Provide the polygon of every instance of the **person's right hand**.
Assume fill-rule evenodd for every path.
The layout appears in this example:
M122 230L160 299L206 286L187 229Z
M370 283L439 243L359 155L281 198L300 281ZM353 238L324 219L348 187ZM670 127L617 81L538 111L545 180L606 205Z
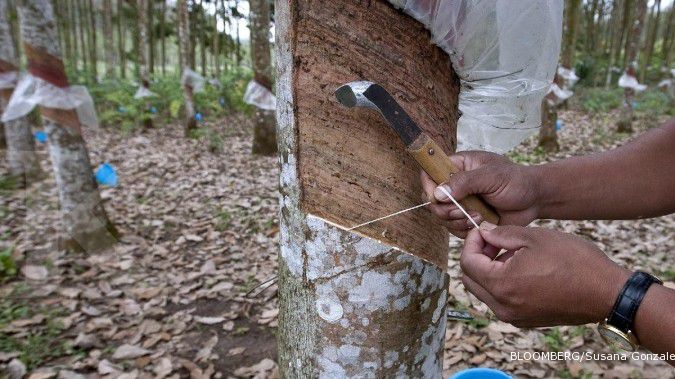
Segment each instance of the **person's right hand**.
M493 207L500 217L499 225L514 225L525 226L538 217L538 179L533 167L524 166L513 163L507 158L497 154L477 151L469 151L455 154L449 158L460 171L441 184L458 202L472 194L479 195L486 202ZM446 222L447 227L451 233L460 238L465 238L472 225L463 214L446 196L426 172L421 171L421 179L427 200L432 202L430 209L438 217ZM468 211L479 225L483 219L478 213Z

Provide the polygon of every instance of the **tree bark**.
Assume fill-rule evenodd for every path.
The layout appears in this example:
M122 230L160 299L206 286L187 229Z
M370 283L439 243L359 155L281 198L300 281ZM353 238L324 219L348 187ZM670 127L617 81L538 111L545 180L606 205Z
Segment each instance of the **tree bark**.
M126 29L124 13L124 0L117 0L117 24L118 46L118 52L120 63L120 74L121 78L126 78L126 68L127 64L126 57Z
M570 0L567 2L564 41L561 63L562 66L568 69L572 69L574 62L574 56L576 44L576 38L578 26L578 19L581 0Z
M114 70L116 62L115 55L115 48L113 42L113 21L112 17L113 13L112 6L112 0L103 0L104 26L105 51L106 69L106 76L110 79L115 77L115 70Z
M96 11L93 0L89 0L88 5L89 3L88 9L90 18L89 31L89 49L90 59L92 70L92 78L96 81L98 75L97 64L98 61L97 56L97 36Z
M670 69L671 59L672 58L673 42L675 38L675 6L671 6L669 12L667 25L663 40L662 49L663 65L666 69Z
M149 0L137 0L138 24L137 22L138 32L138 45L139 53L138 58L140 86L146 89L148 89L150 85L149 68L149 52L152 46L149 46L148 35L148 20ZM152 117L145 117L143 120L144 128L149 129L153 127ZM150 105L148 100L142 99L146 112Z
M146 10L147 18L146 32L147 40L148 60L147 58L146 63L147 70L150 75L154 74L155 60L155 44L154 21L154 15L155 9L154 4L154 0L147 0L146 2L147 6Z
M254 80L271 91L273 87L271 56L271 51L269 42L270 32L270 25L269 2L266 0L249 0L250 7L251 43L250 51L254 76ZM274 117L274 112L257 108L255 114L255 120L252 150L252 154L269 155L276 154L277 150L276 131L276 125Z
M189 0L178 0L176 4L178 24L178 39L180 47L180 62L181 76L187 68L192 69L190 65L190 33L189 16L187 2ZM193 100L193 89L185 83L183 83L183 89L185 105L185 120L184 127L185 135L189 136L191 130L196 128L195 112Z
M85 71L88 71L88 66L87 47L85 43L85 29L86 19L84 3L85 0L76 0L77 2L78 20L77 20L79 32L80 46L80 50L82 62L82 66Z
M214 2L215 11L214 14L213 19L214 35L212 39L213 43L213 50L212 54L213 56L214 74L215 78L220 79L220 34L218 30L218 17L219 13L218 6L218 2Z
M557 131L557 107L555 101L555 95L552 93L548 93L542 101L541 116L541 128L540 130L538 146L548 153L554 152L559 150L559 147ZM563 84L559 76L555 74L553 82L562 88Z
M626 62L625 71L629 76L637 77L637 57L639 49L640 39L645 17L647 5L647 0L636 0L635 17L631 28L626 51ZM632 133L633 105L635 91L629 87L624 89L625 98L622 107L620 119L618 123L618 132Z
M633 22L635 18L635 11L633 8L636 1L640 2L643 0L624 0L623 26L621 30L621 37L623 38L625 34L624 53L622 63L622 67L626 67L629 61L629 52L631 41L633 37L630 33L624 33L627 31L632 31Z
M655 44L658 32L661 10L660 3L661 5L661 0L655 0L654 4L652 7L650 21L650 26L646 42L643 60L642 68L640 72L640 82L644 83L646 79L646 75L649 68L650 67Z
M621 42L619 38L620 34L618 33L621 23L621 18L622 0L613 0L612 10L610 16L609 40L608 45L608 63L605 81L605 89L610 87L612 76L612 68L618 60L616 51L621 49Z
M376 111L343 108L334 98L334 90L343 83L359 79L374 80L389 89L415 121L450 153L455 145L459 83L444 52L430 43L430 36L423 26L383 1L366 2L305 0L277 1L275 5L278 87L279 156L281 167L279 285L280 308L278 337L280 374L286 378L345 377L441 377L446 319L447 281L444 269L408 253L426 252L447 263L447 234L427 210L413 211L365 228L356 234L336 225L351 225L419 203L419 167L407 154L400 140Z
M166 1L164 0L161 2L160 25L161 51L161 67L162 75L166 75Z
M98 251L108 247L116 241L116 231L110 222L102 204L89 159L88 152L80 132L80 123L74 110L65 110L40 107L48 136L50 154L58 188L64 235L60 242L63 247L70 250L75 249L90 252ZM20 0L19 9L23 44L28 60L28 68L31 74L59 87L68 86L68 80L63 67L61 52L55 39L57 34L52 7L50 0ZM45 62L50 62L48 72L44 72Z
M34 140L31 130L31 122L27 116L4 123L3 139L6 145L6 153L10 171L10 175L18 179L19 184L23 186L39 178L41 171L35 148ZM19 57L11 28L8 3L6 0L0 0L0 74L19 70ZM13 88L0 89L0 115L4 110L13 92Z

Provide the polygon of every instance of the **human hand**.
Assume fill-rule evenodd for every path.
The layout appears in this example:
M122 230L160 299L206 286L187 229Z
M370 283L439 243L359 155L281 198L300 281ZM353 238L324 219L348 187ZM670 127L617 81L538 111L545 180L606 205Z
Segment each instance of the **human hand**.
M576 236L546 229L514 226L499 226L483 223L479 230L470 230L459 261L464 275L462 281L467 289L491 308L499 319L519 327L535 327L561 325L573 325L600 321L608 315L620 291L630 275L629 271L614 263L592 243ZM504 253L497 255L501 249L506 249Z
M526 225L537 218L538 184L536 168L519 165L512 162L507 158L497 154L476 151L458 153L450 157L453 163L460 171L441 184L456 200L460 201L470 195L475 194L479 195L489 204L493 207L500 217L500 225ZM427 201L431 201L430 210L441 219L447 221L446 226L451 233L460 238L465 238L472 225L463 214L447 197L428 174L422 170L421 179ZM468 212L477 223L481 223L482 217L476 212Z

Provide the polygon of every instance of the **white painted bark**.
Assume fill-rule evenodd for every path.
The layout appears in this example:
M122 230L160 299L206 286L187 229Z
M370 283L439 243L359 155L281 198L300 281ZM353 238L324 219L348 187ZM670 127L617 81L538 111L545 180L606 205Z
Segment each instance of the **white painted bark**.
M269 12L270 4L268 0L250 0L251 50L251 57L254 74L254 79L260 84L271 90L273 82L272 75L271 53L269 41L270 33L270 16ZM252 152L255 154L268 155L272 155L277 152L276 129L274 113L260 108L256 108Z
M11 175L17 178L24 185L38 177L41 171L38 159L35 150L35 145L31 129L31 123L28 117L23 117L4 124L4 135L7 149L6 152ZM8 15L9 10L7 0L0 0L0 60L6 63L2 65L13 66L18 70L18 55L15 48L16 44L12 33ZM0 113L4 110L13 89L12 88L0 90Z
M176 4L179 43L180 51L180 60L181 76L185 71L188 68L193 69L190 65L190 42L189 29L190 31L187 0L178 0ZM195 113L192 88L184 83L183 88L185 107L185 134L188 135L190 130L196 128Z
M45 118L45 125L48 136L49 148L59 193L60 206L63 222L63 247L80 249L89 252L100 250L109 246L116 240L115 230L109 221L102 204L89 159L88 152L82 137L74 128L62 125ZM52 6L50 0L20 0L19 9L21 28L21 34L24 45L28 45L35 49L46 52L61 60Z
M447 276L441 269L412 255L369 238L339 228L302 210L298 160L298 141L294 99L293 15L288 1L277 1L275 7L277 58L277 115L280 162L280 216L279 293L280 307L278 340L279 365L282 376L288 378L339 378L412 377L441 378L444 339L446 323Z

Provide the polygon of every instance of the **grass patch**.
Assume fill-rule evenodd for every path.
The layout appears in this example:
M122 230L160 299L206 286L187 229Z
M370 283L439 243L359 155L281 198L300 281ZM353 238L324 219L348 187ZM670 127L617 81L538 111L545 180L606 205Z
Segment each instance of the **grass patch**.
M13 246L9 246L0 252L0 284L8 280L16 275L18 271L16 263L12 255L13 251Z

